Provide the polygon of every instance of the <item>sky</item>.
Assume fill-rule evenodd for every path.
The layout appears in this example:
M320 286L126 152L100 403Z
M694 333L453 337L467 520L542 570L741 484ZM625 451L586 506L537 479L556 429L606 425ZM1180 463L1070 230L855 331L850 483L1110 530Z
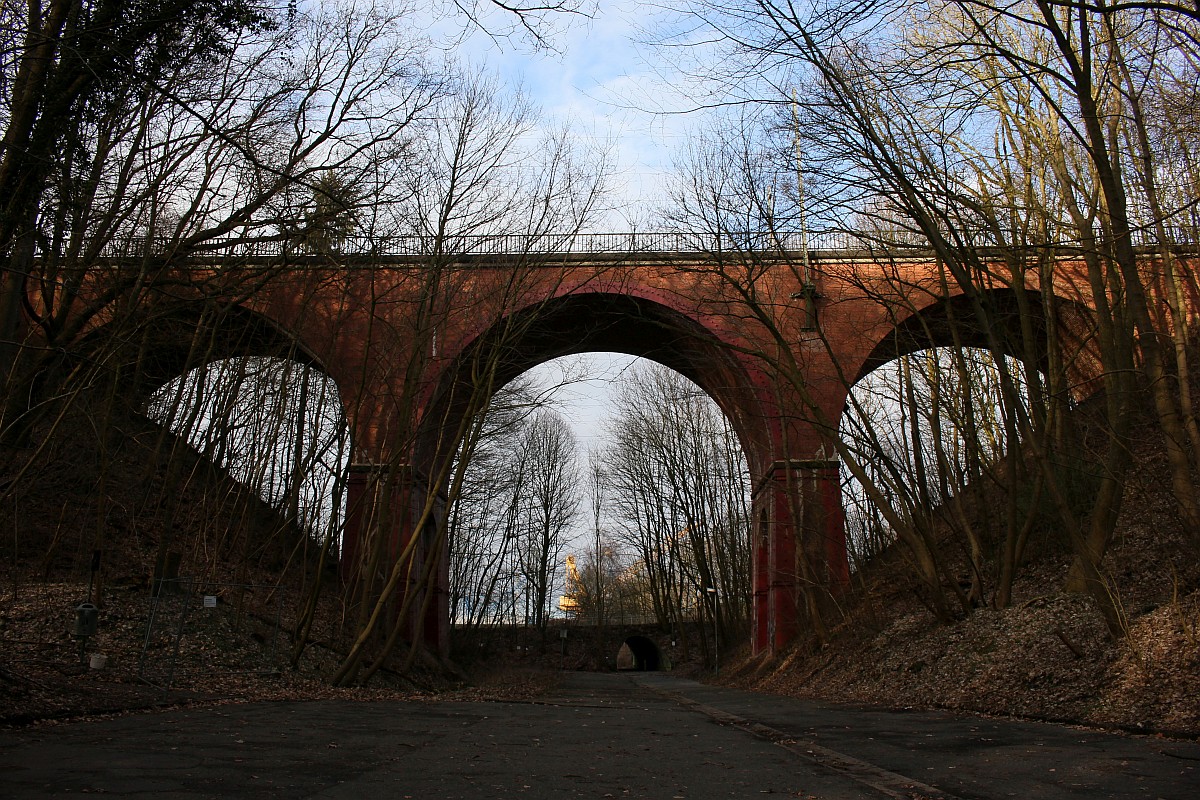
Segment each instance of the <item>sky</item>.
M612 172L610 211L589 227L597 233L656 229L655 212L666 203L669 178L677 151L687 142L688 132L703 123L698 114L663 113L688 106L688 99L677 91L682 83L657 50L647 44L653 6L636 0L596 0L591 18L576 17L549 40L553 51L534 52L522 37L490 37L478 29L454 46L453 54L459 61L494 72L511 89L521 88L543 113L547 130L567 124L578 141L608 150ZM579 446L580 463L585 467L589 451L604 446L606 419L611 416L615 379L640 359L617 353L588 353L547 362L529 371L543 387L566 383L554 394L553 405L571 426ZM581 515L570 549L578 549L591 534L586 515ZM502 31L505 19L494 15L483 20L493 33Z
M613 353L589 353L547 361L527 372L542 386L563 385L555 392L553 406L570 424L579 446L581 459L585 462L589 451L602 447L605 439L604 421L610 416L616 388L613 383L621 374L640 359L629 355Z
M688 129L696 123L694 115L661 113L662 108L678 108L681 102L674 87L679 83L656 49L644 43L650 34L643 29L650 21L649 5L631 0L598 0L592 17L572 16L549 41L554 51L533 52L527 40L520 37L490 37L478 28L453 48L456 58L495 72L511 88L520 86L543 111L548 128L564 123L570 126L576 140L608 149L613 165L612 187L617 208L592 227L597 231L619 231L652 227L653 209L665 200L665 178L670 172L674 152L686 139ZM500 31L505 17L492 15L490 27Z

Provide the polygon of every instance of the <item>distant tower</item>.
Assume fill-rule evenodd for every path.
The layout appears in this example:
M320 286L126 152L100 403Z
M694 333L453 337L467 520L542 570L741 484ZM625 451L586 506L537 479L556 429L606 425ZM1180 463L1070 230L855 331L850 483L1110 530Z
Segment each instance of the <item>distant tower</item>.
M560 596L558 606L559 610L569 614L577 614L580 609L579 597L583 590L574 555L566 555L566 594Z

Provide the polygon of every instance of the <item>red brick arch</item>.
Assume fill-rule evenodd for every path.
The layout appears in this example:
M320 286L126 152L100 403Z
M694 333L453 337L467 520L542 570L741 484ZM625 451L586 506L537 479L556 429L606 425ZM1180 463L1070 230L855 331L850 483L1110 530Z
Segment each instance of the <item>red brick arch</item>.
M619 294L595 289L560 295L546 302L526 306L456 344L443 371L419 441L417 461L427 463L433 457L429 450L445 439L437 435L440 426L453 426L459 417L446 404L461 406L465 392L455 390L455 383L461 383L473 357L490 348L504 347L495 386L499 387L532 367L559 357L591 352L614 352L650 359L681 373L707 393L729 418L753 470L760 473L771 463L771 420L777 415L765 375L750 358L736 354L718 331L708 327L690 311L666 304L661 294L631 290ZM522 333L500 344L509 316L530 315Z

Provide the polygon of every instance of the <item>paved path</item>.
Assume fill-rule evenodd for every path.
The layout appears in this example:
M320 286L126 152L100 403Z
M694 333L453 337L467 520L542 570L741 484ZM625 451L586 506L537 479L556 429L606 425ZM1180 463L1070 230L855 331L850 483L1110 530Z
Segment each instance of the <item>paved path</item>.
M739 798L776 795L827 800L886 798L1200 798L1200 744L1107 735L1049 725L1018 724L943 714L882 712L802 702L715 688L659 674L609 675L570 673L555 692L534 703L404 702L273 702L167 712L0 732L0 798L48 797L89 792L121 797L172 798L274 797L283 798L640 798Z

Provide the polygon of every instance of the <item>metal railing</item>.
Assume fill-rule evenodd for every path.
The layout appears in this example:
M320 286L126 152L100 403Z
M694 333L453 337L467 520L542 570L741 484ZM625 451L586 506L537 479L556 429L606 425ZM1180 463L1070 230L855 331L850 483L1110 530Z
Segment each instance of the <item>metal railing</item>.
M809 252L874 253L928 250L929 240L916 231L904 229L866 231L837 229L810 231L802 244L800 232L622 232L527 235L523 234L472 235L448 238L425 236L345 237L323 242L295 237L236 235L207 239L186 249L189 256L261 259L331 255L344 257L419 258L441 255L448 258L507 257L526 255L575 255L580 256L714 254L797 254L806 247ZM151 241L143 237L111 243L103 253L109 258L131 258L149 251L166 256L181 250L178 240ZM958 233L956 240L983 249L1001 247L989 233ZM1187 245L1191 250L1197 239L1193 230L1183 228L1167 232L1174 245ZM1149 247L1157 243L1151 231L1137 230L1133 235L1135 247ZM1053 242L1054 246L1066 249L1085 247L1082 241L1065 237Z
M461 236L448 239L418 236L348 237L326 243L274 237L231 236L206 240L188 249L193 254L262 259L295 256L333 255L350 257L415 258L439 255L456 258L558 254L593 255L664 255L690 253L800 251L800 235L734 234L709 235L675 232L626 232L529 235L513 234ZM864 250L868 247L860 235L842 231L808 234L808 249L845 250ZM130 257L149 250L166 255L180 248L176 241L151 242L139 239L115 242L104 250L107 257Z

